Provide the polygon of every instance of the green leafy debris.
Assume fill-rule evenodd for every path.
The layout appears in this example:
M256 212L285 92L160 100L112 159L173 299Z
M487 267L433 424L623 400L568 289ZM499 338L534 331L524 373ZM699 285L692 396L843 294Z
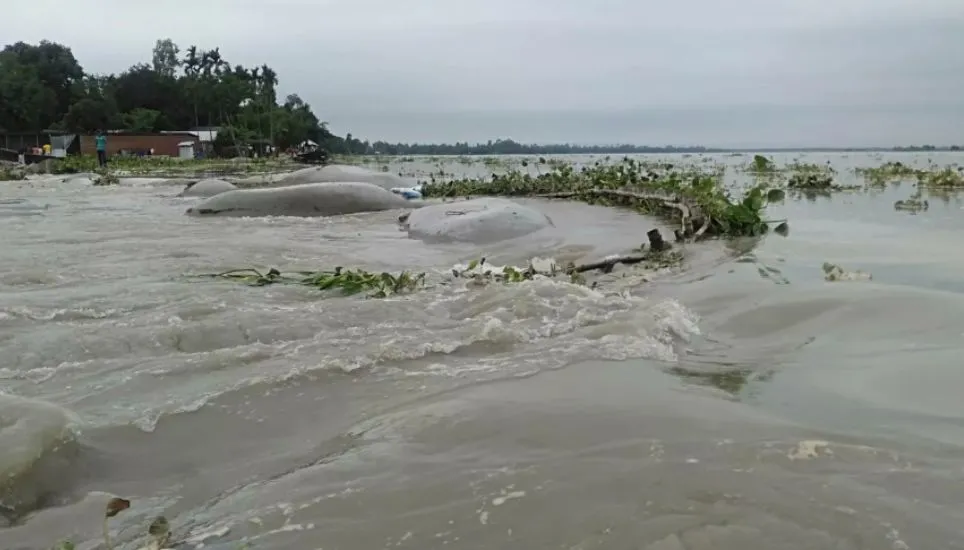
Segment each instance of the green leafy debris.
M678 168L673 165L649 163L627 157L616 163L599 162L579 168L566 164L552 166L550 170L535 176L514 169L485 178L470 178L431 182L423 187L423 196L441 198L477 196L520 196L579 200L592 204L629 207L646 214L659 215L680 224L676 238L697 239L711 237L751 236L764 234L769 230L761 215L768 202L768 189L762 184L747 191L741 200L734 199L722 185L720 172Z
M274 284L283 284L309 286L322 290L338 290L344 295L353 295L365 292L371 297L378 298L410 292L415 290L424 284L425 272L414 275L408 271L395 274L386 272L374 273L358 269L354 270L337 267L330 271L301 271L285 274L273 268L264 273L254 268L232 270L215 274L202 275L202 277L228 279L254 286L264 286Z

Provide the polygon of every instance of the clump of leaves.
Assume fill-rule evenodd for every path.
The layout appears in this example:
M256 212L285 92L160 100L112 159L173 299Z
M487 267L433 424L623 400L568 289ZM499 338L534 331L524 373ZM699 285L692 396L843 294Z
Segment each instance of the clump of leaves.
M829 282L844 281L867 281L872 280L872 274L861 271L847 271L835 264L825 262L822 266L825 280Z
M157 516L148 527L148 534L150 538L150 543L146 550L164 550L170 542L171 537L171 533L169 521L164 516Z
M288 284L314 287L320 290L338 290L344 295L352 295L365 292L371 297L380 298L413 291L424 284L425 273L414 275L407 271L396 274L386 272L380 273L372 273L360 269L354 270L337 267L331 271L301 271L285 274L273 268L264 273L254 268L234 270L203 276L233 280L253 286L264 286L272 284Z
M103 522L103 534L105 545L108 550L113 550L113 546L110 539L109 524L109 519L117 515L130 507L130 501L126 499L116 497L113 498L107 503Z
M598 162L577 169L571 165L551 165L551 170L535 176L515 170L485 178L430 182L423 187L423 196L441 198L477 196L522 196L579 200L592 204L629 207L646 214L660 215L679 223L681 236L689 238L720 236L751 236L765 233L768 227L761 214L767 203L767 190L762 184L748 191L741 200L733 200L722 184L721 172L717 170L680 169L672 165L652 165L628 157L617 163Z

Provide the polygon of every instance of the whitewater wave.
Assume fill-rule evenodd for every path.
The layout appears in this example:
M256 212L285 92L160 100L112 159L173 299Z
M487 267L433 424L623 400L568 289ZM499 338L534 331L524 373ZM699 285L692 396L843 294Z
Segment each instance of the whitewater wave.
M62 488L64 468L68 466L75 448L78 420L69 410L47 402L0 393L0 514L12 520L42 505L45 500Z

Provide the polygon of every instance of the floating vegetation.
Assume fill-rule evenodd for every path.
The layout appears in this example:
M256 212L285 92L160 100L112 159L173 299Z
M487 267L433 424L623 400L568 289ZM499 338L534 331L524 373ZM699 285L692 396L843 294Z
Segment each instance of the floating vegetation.
M836 170L829 164L803 163L794 161L796 162L788 164L783 170L794 174L807 175L813 174L829 176L836 174Z
M755 155L753 161L746 167L745 171L759 178L765 178L769 181L773 181L778 176L787 176L786 185L788 189L804 193L810 198L820 195L828 195L832 192L857 187L840 185L835 182L836 170L829 164L804 163L797 161L792 162L783 167L779 167L771 160L760 155Z
M856 168L857 175L863 177L872 185L881 186L887 183L903 181L916 180L919 185L926 187L951 189L964 188L964 167L948 167L940 168L932 167L928 169L917 169L898 162L888 162L874 168Z
M880 186L890 182L913 179L919 175L920 171L904 164L900 162L887 162L877 167L871 168L862 167L855 170L857 175L864 178L872 185Z
M451 271L452 278L467 280L476 284L501 283L519 283L541 277L545 278L566 277L572 284L586 284L584 273L591 271L611 273L617 265L642 265L649 270L669 268L680 265L683 260L683 253L664 240L658 229L647 232L648 245L644 244L629 254L609 256L601 260L579 265L572 263L560 267L553 259L532 258L526 267L497 266L487 263L485 258L474 260L465 265L454 266ZM315 287L320 290L340 290L343 295L353 295L365 292L369 297L382 298L398 294L408 293L427 286L425 272L416 275L406 272L396 275L385 273L376 274L361 270L349 270L339 267L332 271L300 271L287 274L273 268L265 272L253 268L232 270L215 274L204 274L199 277L231 280L251 286L265 286L275 284L284 284ZM438 281L442 285L448 281Z
M717 237L750 236L765 234L769 228L761 215L768 202L766 188L761 185L748 190L741 200L732 200L722 185L719 170L708 173L697 170L681 170L672 165L653 166L628 157L611 165L599 162L577 169L570 165L555 165L548 171L535 176L515 170L481 179L463 179L425 184L422 196L442 198L478 196L518 196L580 200L592 204L629 207L643 213L659 215L679 223L680 227L676 232L677 240Z
M119 184L119 178L105 167L97 169L94 173L97 174L97 178L93 181L93 185L98 186L106 186Z
M872 274L861 271L847 271L837 265L826 262L822 265L825 280L830 282L841 281L867 281L872 280Z
M745 388L749 382L756 380L764 380L769 377L765 374L759 374L748 368L730 368L713 371L706 371L680 366L675 366L667 368L668 372L691 382L716 388L735 396Z
M948 167L938 171L920 171L917 175L919 184L926 187L945 188L964 188L964 168L959 167L955 168Z
M232 270L215 274L202 275L202 277L226 279L244 283L251 286L264 286L274 284L283 284L309 286L325 291L338 290L344 295L353 295L366 292L369 297L378 298L411 292L424 285L425 273L414 275L408 271L397 274L386 273L372 273L360 269L354 270L337 267L330 271L301 271L285 274L273 268L264 273L254 268Z
M662 248L641 246L638 252L632 254L610 256L600 261L579 265L570 263L560 268L553 259L533 258L525 268L510 266L495 266L486 263L486 259L474 260L463 266L457 266L452 269L452 276L457 279L467 279L474 283L482 285L493 282L500 283L517 283L541 277L547 278L566 277L571 284L587 284L584 273L591 271L598 271L602 273L611 273L616 266L642 264L648 271L678 266L683 260L683 254L660 238L651 237L651 241L662 243ZM593 282L592 287L597 287Z
M794 190L829 191L843 189L835 184L832 176L828 174L816 173L796 173L791 175L787 183L788 188Z
M778 171L777 167L772 160L764 156L756 154L747 167L746 171L757 175L773 174Z
M922 200L913 197L906 200L899 200L894 203L895 210L906 211L913 213L918 213L929 209L929 204L927 200Z

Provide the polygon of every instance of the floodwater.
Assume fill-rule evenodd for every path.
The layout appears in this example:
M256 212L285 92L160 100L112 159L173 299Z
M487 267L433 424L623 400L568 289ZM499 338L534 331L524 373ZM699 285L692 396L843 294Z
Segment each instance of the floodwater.
M0 184L0 475L0 549L45 549L65 538L86 549L101 548L103 506L111 494L131 499L132 507L109 521L117 548L140 548L150 519L163 513L183 548L345 550L386 548L735 550L758 549L950 550L964 548L964 363L964 253L964 201L954 196L929 197L930 210L914 216L891 206L913 192L909 183L874 191L788 199L769 208L769 217L790 219L790 236L689 245L685 271L653 276L626 269L599 277L597 290L548 280L472 289L453 282L389 300L326 296L307 288L246 286L184 276L250 266L288 270L354 265L372 270L420 269L441 282L453 264L484 256L494 263L523 262L534 255L581 262L631 249L659 222L627 212L569 203L534 203L560 224L543 237L482 248L422 244L397 230L397 211L325 219L185 217L190 201L173 197L180 189L159 180L130 180L117 187L94 187L52 179ZM778 155L776 161L832 162L845 181L851 168L895 160L919 165L961 162L954 154ZM822 262L873 274L873 281L825 282ZM435 160L391 165L391 171L432 173ZM473 173L490 168L452 162L443 170ZM701 158L736 166L748 157L720 156Z

